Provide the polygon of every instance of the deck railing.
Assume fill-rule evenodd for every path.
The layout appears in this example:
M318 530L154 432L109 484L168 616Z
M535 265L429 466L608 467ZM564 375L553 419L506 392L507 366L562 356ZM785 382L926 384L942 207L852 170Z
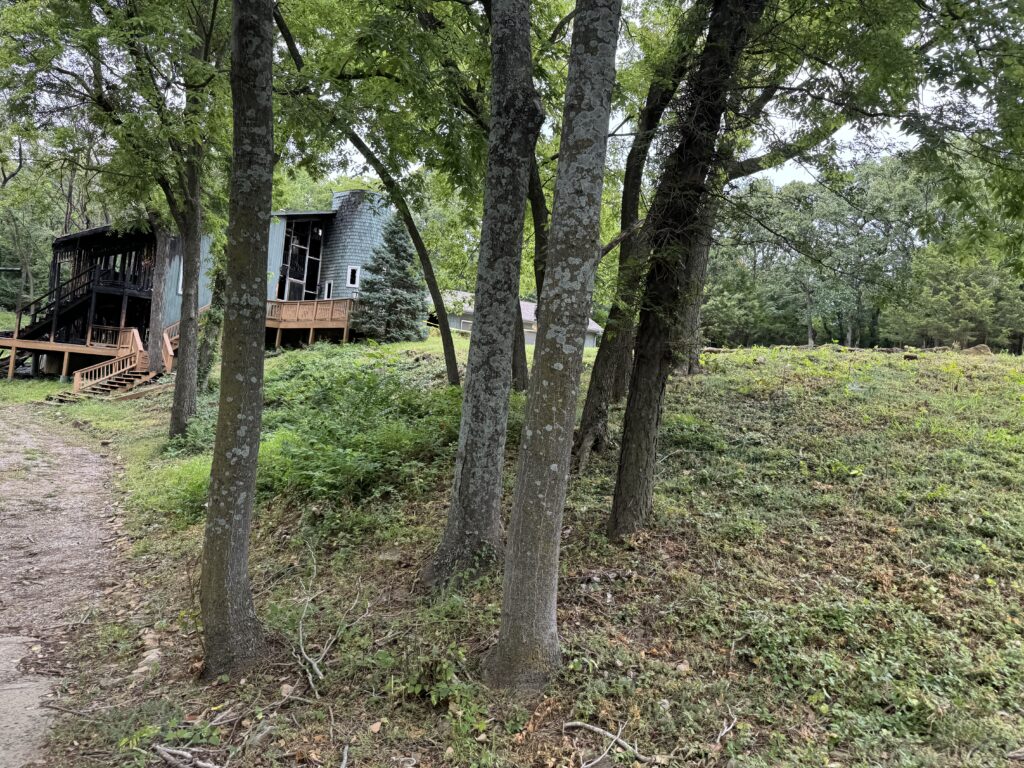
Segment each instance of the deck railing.
M47 293L22 306L17 310L16 319L15 337L19 336L22 326L23 319L27 317L29 321L27 327L30 327L53 310L63 304L77 300L88 294L91 289L95 274L95 268L90 268L82 271L59 284Z
M73 392L78 392L85 388L93 385L127 371L137 369L139 362L139 353L136 352L108 360L103 362L75 372L73 383Z
M323 322L340 323L348 323L353 303L353 299L328 299L324 300L298 301L280 301L272 300L267 302L267 320L282 323L290 322L305 323Z
M120 346L119 342L122 328L114 326L107 326L93 325L90 331L87 335L86 342L87 346L107 346L116 347Z
M161 353L165 372L169 373L172 371L174 363L174 349L170 338L166 330L162 335Z
M169 340L173 341L179 338L180 334L180 320L168 325L164 332ZM197 316L199 316L211 309L211 304L207 304L199 307Z
M73 385L73 393L130 370L144 370L148 368L149 362L148 356L145 352L138 329L134 328L115 329L117 333L116 344L120 353L118 357L81 369L74 374Z

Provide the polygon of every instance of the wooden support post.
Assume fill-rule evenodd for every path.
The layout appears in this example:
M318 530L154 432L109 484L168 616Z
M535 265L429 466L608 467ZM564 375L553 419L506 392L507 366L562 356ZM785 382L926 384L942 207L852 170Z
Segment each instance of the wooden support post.
M315 335L316 333L315 328L310 328L309 332L308 343L309 345L313 345L315 341Z
M349 327L347 323L343 329L343 335L342 342L346 344L349 340Z
M54 303L53 316L51 327L50 342L57 342L57 337L58 323L60 315L61 287L60 280L60 272L58 268L57 277L57 283Z
M127 303L128 297L126 292L122 292L122 298L119 329L120 328L124 329L126 320Z
M70 356L70 352L65 350L63 358L62 370L60 378L60 383L65 383L69 380L68 376Z
M275 350L280 350L282 341L282 327L279 326L276 330L275 346Z
M40 368L40 352L33 352L32 355L31 374L33 378L38 377Z
M91 342L92 330L95 320L95 313L97 296L96 289L96 283L94 279L91 295L89 311L87 319L87 330L86 343L88 346Z
M8 367L8 374L7 376L8 380L13 380L15 371L16 347L12 345L10 348L10 359Z

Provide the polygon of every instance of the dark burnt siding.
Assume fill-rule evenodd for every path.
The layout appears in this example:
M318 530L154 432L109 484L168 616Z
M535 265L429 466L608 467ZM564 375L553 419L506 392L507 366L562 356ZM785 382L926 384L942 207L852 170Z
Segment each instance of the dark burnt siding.
M361 281L363 270L373 257L373 251L382 240L384 227L393 211L380 194L368 191L357 190L335 194L332 200L332 208L336 210L335 218L328 224L322 255L319 295L323 299L327 282L332 282L332 298L352 298L358 295L358 289L348 285L349 270L353 267L359 267Z

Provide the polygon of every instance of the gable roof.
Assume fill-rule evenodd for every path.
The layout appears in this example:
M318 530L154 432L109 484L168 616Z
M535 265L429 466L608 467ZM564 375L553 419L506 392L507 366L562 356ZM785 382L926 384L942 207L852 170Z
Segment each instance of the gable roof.
M474 315L473 305L474 297L472 293L461 291L448 291L446 295L446 299L460 303L463 307L462 315ZM524 322L537 322L537 303L528 301L520 300L520 309ZM588 322L587 333L603 334L603 328L591 318Z

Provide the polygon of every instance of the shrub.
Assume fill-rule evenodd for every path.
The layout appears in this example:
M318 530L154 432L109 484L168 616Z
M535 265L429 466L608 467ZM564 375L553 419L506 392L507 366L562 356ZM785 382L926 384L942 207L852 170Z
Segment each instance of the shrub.
M434 481L437 460L449 458L458 435L460 412L460 390L437 386L428 366L403 360L402 356L377 350L359 353L336 348L319 349L291 356L268 374L266 390L267 412L264 422L268 435L261 457L261 489L300 498L354 502L400 490L413 491Z

